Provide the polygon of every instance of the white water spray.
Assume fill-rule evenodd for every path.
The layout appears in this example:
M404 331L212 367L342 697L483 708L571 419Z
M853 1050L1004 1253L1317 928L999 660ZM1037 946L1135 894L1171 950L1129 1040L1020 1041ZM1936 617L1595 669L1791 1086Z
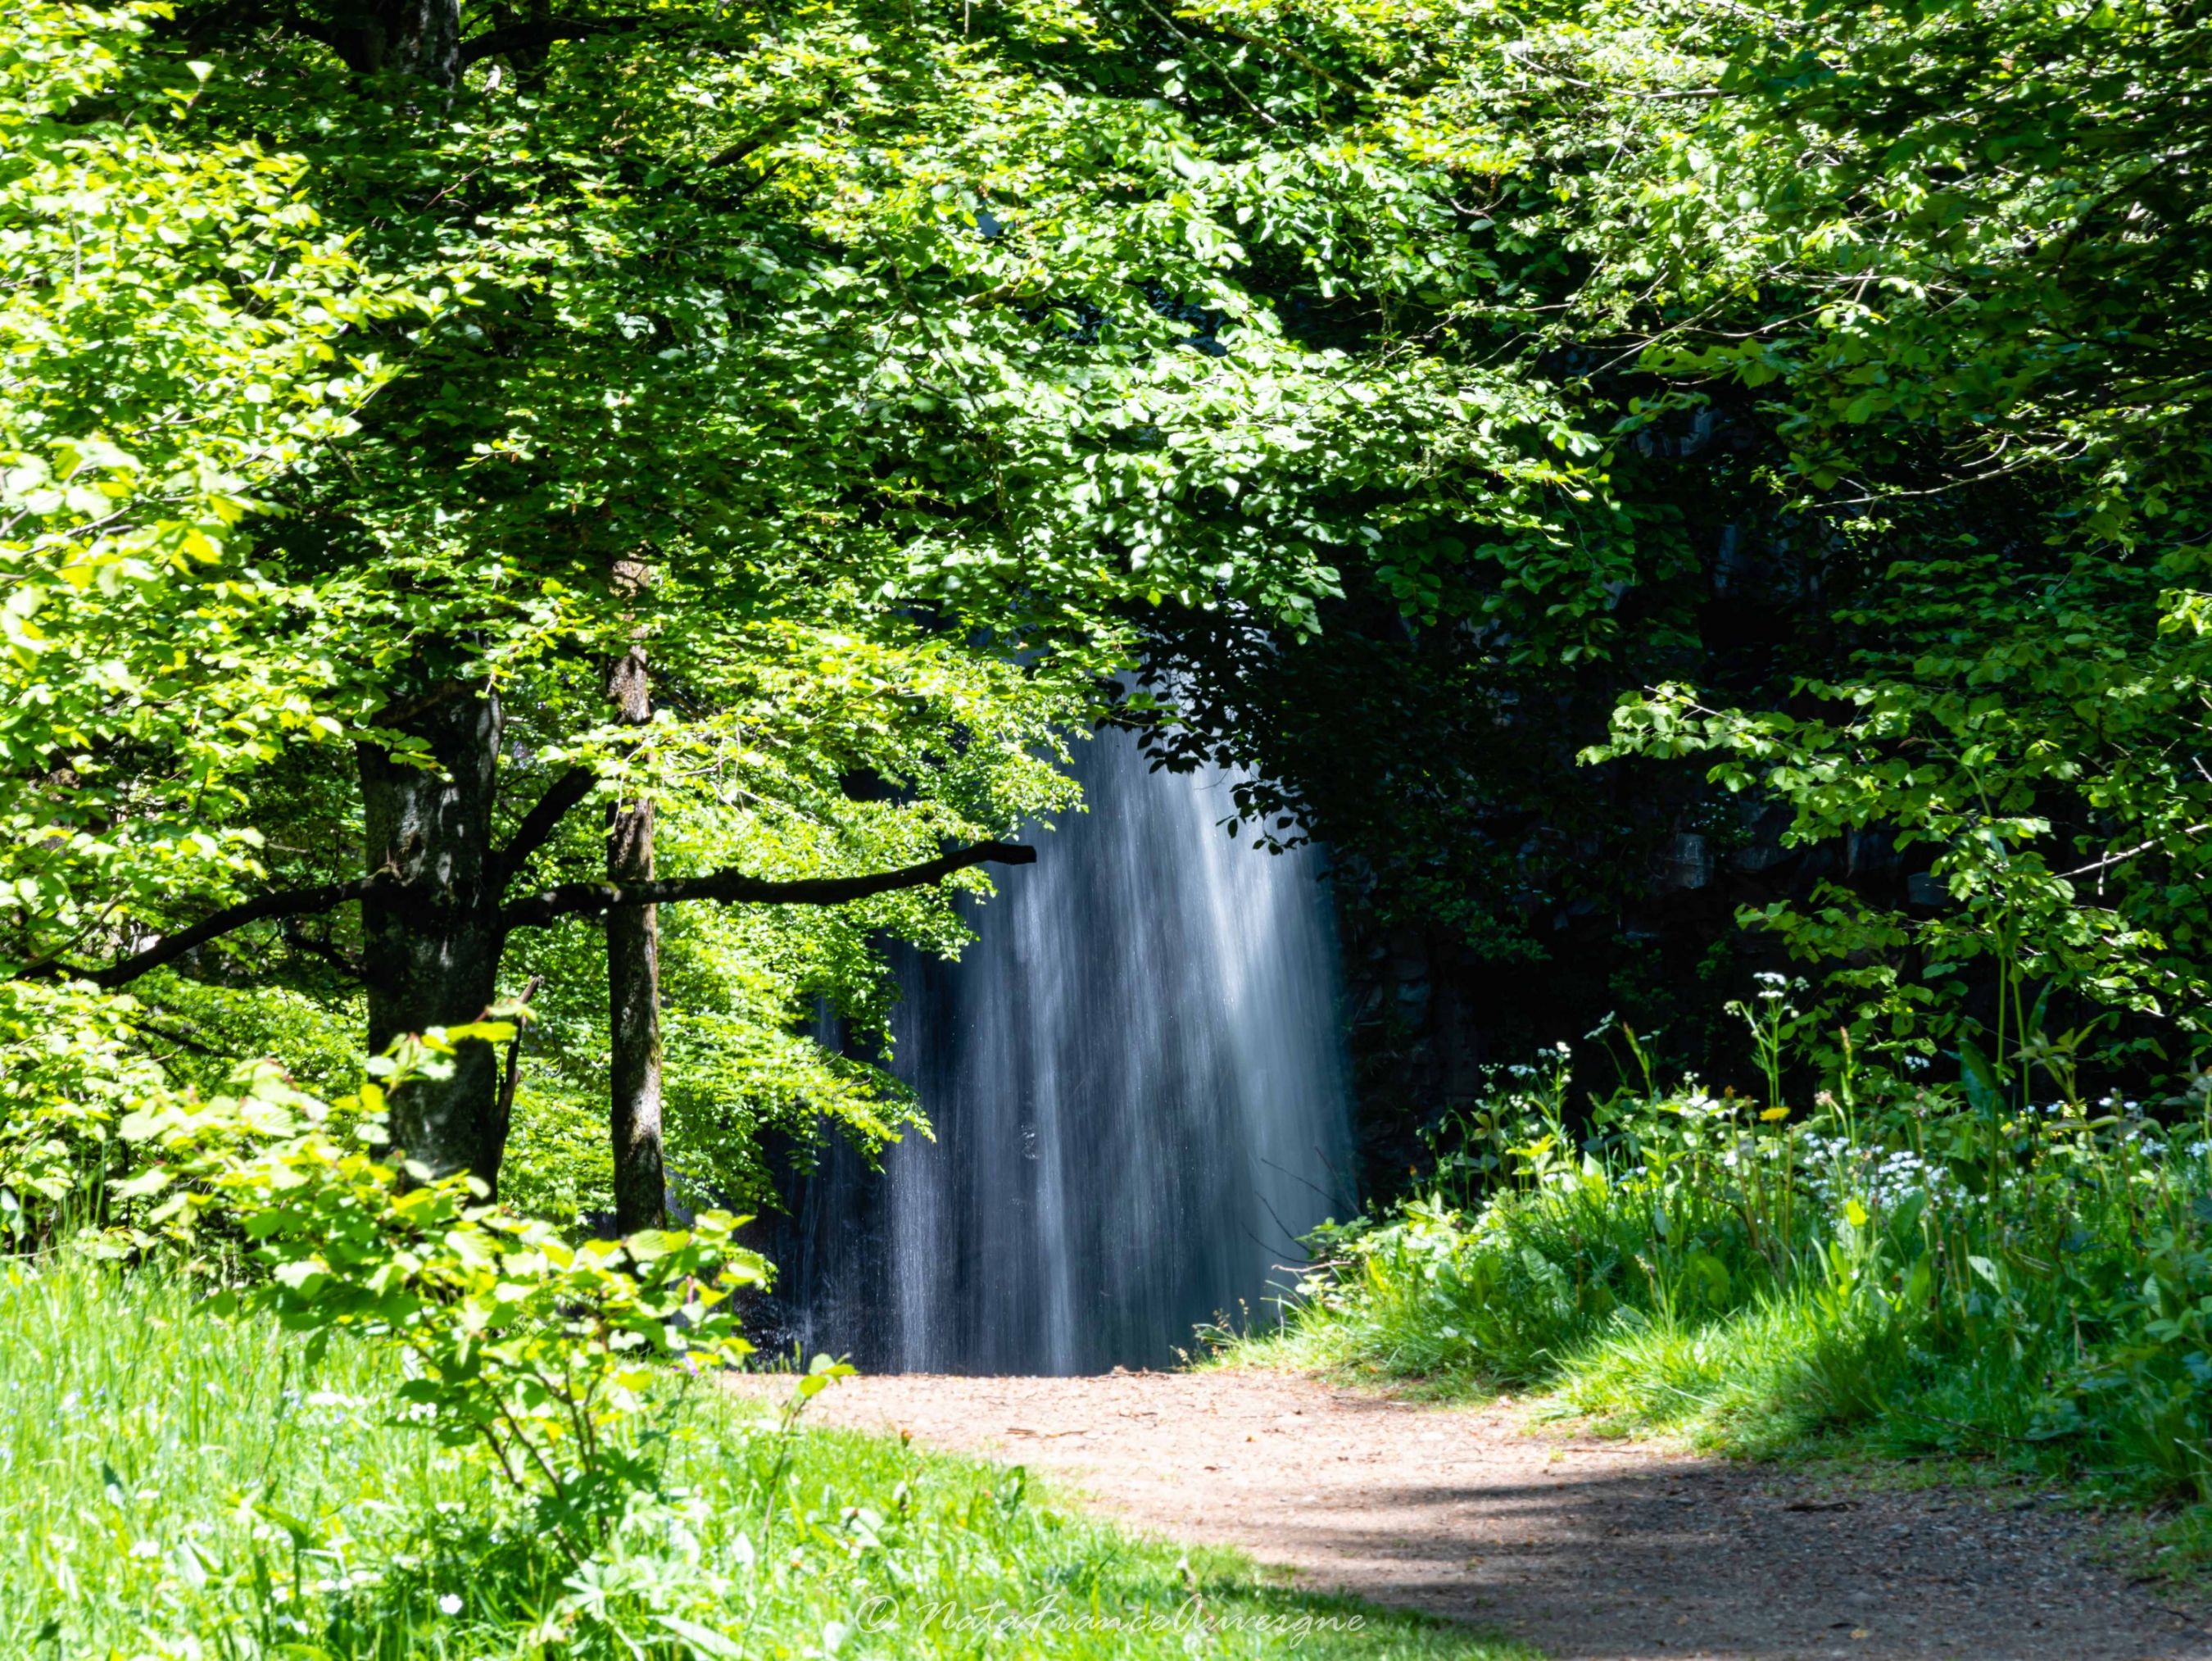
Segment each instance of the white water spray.
M1195 1325L1221 1313L1271 1316L1266 1301L1293 1281L1301 1234L1352 1208L1350 1111L1334 933L1319 856L1310 849L1272 857L1224 834L1231 780L1224 772L1150 773L1132 737L1109 732L1082 748L1077 770L1091 809L1038 836L1039 862L999 876L999 896L971 914L980 937L956 964L907 954L900 965L905 997L894 1018L895 1071L915 1085L936 1134L890 1149L879 1176L840 1147L800 1188L786 1238L776 1242L784 1340L892 1371L1067 1373L1171 1362Z

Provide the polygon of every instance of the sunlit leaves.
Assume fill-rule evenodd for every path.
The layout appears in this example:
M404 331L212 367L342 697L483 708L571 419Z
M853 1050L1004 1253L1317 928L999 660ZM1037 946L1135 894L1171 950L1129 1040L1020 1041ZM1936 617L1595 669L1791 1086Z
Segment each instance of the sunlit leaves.
M147 1214L139 1238L195 1246L206 1232L240 1232L263 1280L217 1293L217 1308L267 1310L320 1348L342 1332L398 1343L410 1358L393 1415L455 1446L477 1449L500 1476L541 1502L540 1518L580 1558L632 1492L653 1482L639 1423L657 1377L670 1361L695 1370L732 1365L749 1351L735 1323L732 1294L766 1285L766 1265L733 1240L739 1220L710 1213L685 1231L651 1230L623 1241L572 1242L550 1224L484 1203L468 1177L404 1185L394 1157L382 1156L385 1098L437 1072L459 1041L511 1037L512 1027L493 1022L410 1039L374 1067L380 1081L332 1105L320 1103L267 1065L243 1073L228 1095L159 1099L125 1117L118 1129L142 1164L131 1181L143 1196L168 1196Z

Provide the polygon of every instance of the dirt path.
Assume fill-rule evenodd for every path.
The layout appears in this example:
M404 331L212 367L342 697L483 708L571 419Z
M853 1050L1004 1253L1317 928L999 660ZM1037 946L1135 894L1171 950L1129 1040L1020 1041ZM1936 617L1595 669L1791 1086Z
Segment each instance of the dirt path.
M1860 1661L2208 1661L2212 1628L2085 1559L2082 1524L2019 1495L1871 1493L1841 1500L1798 1477L1609 1442L1529 1434L1511 1407L1434 1408L1347 1391L1292 1375L1226 1372L1074 1378L866 1378L839 1387L809 1410L834 1423L907 1429L926 1443L1024 1462L1146 1529L1182 1538L1231 1544L1298 1571L1299 1583L1455 1616L1531 1641L1558 1661L1774 1661L1848 1656Z

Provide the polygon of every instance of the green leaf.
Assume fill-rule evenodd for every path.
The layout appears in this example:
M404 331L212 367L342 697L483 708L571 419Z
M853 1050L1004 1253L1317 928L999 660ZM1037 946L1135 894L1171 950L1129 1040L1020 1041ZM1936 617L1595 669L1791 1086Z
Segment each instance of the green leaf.
M745 1652L732 1639L684 1617L659 1613L653 1617L657 1625L684 1641L692 1657L706 1658L708 1661L744 1661Z

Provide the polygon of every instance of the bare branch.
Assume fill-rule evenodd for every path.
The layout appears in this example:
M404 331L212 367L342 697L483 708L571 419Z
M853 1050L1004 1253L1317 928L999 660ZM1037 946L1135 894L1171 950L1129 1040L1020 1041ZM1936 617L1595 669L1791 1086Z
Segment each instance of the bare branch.
M498 1162L503 1158L518 1091L523 1040L526 1029L526 1019L518 1019L508 1046L494 1111L493 1123L488 1142L495 1150L489 1180L494 1200L497 1198ZM544 983L544 976L532 976L516 1001L526 1007Z
M770 121L744 139L733 143L708 160L702 166L710 170L732 166L789 133L801 119L824 113L832 100L826 96L802 105Z
M86 970L52 961L19 970L16 978L79 978L112 990L177 960L200 946L255 922L324 913L366 897L392 878L388 873L380 873L366 878L269 894L218 910L196 925L161 938L156 944L101 970Z
M640 15L591 19L550 19L516 23L497 27L465 40L460 46L460 62L465 68L489 57L540 51L557 42L619 31L641 26L649 20Z
M2070 879L2105 871L2163 845L2164 837L2155 837L2113 853L2074 869L2056 873L2062 879ZM2212 824L2202 824L2185 827L2181 835L2197 836L2212 830Z
M1036 851L1025 844L989 842L953 850L908 867L854 877L769 880L730 869L701 877L619 885L604 882L562 884L538 891L502 910L502 928L544 926L570 916L603 916L611 910L703 900L728 904L834 905L938 882L958 871L986 863L1034 864ZM15 971L15 979L82 979L111 990L174 962L201 946L254 922L320 914L367 897L398 877L388 869L362 879L272 893L220 910L193 925L104 969L89 969L47 959ZM542 799L530 818L548 806Z
M501 887L550 837L565 816L588 796L599 776L591 768L574 768L556 779L524 817L507 846L496 855L495 881Z
M365 967L361 962L345 953L327 940L317 940L307 934L294 916L286 918L281 931L286 943L299 951L322 962L354 982L360 983L366 980Z
M914 866L860 876L775 881L730 869L700 877L617 885L604 881L561 884L521 899L502 910L501 922L504 928L544 926L570 916L601 916L613 910L706 900L728 904L836 905L891 891L932 885L960 870L987 863L1024 865L1035 863L1036 849L1024 844L989 842L951 851Z

